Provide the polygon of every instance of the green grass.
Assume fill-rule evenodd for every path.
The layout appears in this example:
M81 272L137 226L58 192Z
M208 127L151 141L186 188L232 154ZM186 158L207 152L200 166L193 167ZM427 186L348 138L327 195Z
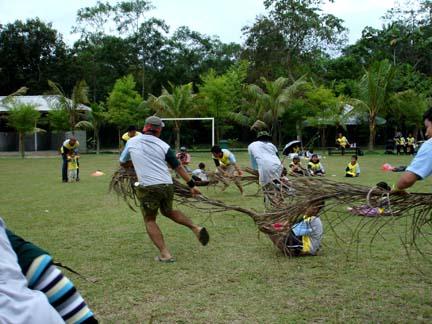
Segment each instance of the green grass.
M371 244L367 227L362 233L361 241L350 245L338 240L328 224L332 217L331 213L322 217L326 230L323 249L318 257L287 258L277 251L264 235L259 235L253 223L247 216L231 212L210 215L197 210L181 207L195 222L207 227L212 238L208 247L201 247L190 231L160 216L158 220L168 245L177 260L175 264L159 264L152 259L158 254L145 232L141 215L130 211L123 202L107 192L110 175L117 165L117 155L84 155L81 159L81 183L61 184L60 169L60 158L17 159L0 158L0 180L2 191L0 213L10 228L20 235L48 250L57 260L98 281L93 284L67 273L71 277L101 321L105 323L145 323L152 322L191 323L232 323L341 322L397 322L430 321L432 317L432 304L430 279L432 272L431 262L414 252L410 261L406 255L400 239L405 230L405 221L400 221L386 227L381 237ZM345 167L351 157L334 156L323 159L329 179L371 185L382 180L393 184L400 174L382 172L379 167L386 162L396 166L409 164L410 157L372 155L360 157L361 177L354 179L343 179ZM262 210L262 197L240 197L234 185L226 191L222 193L211 188L202 190L204 194L227 202ZM350 239L349 232L363 219L354 217L335 228L339 236ZM209 154L197 153L192 156L195 165L202 160L212 167ZM430 192L431 179L417 183L414 190ZM247 165L247 153L236 153L241 165ZM90 173L99 168L107 174L102 177L90 177ZM257 187L250 186L245 189L251 194L256 192ZM423 243L422 248L431 253L431 247Z

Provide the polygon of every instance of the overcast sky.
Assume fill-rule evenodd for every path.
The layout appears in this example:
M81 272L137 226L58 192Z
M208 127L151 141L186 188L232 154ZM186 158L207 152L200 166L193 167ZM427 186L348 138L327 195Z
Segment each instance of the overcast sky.
M148 15L164 19L173 32L179 26L185 25L198 32L209 35L218 35L223 42L243 42L241 28L254 22L256 16L265 12L262 0L153 0L152 2L156 8ZM71 28L75 23L76 12L80 8L96 5L97 0L21 0L17 1L7 0L0 0L0 24L12 22L18 19L22 20L37 17L46 22L52 22L54 28L63 34L64 39L70 46L79 36L71 34ZM362 29L366 26L380 28L382 24L381 18L385 12L393 6L395 0L335 0L333 4L324 5L324 11L335 15L345 21L345 26L349 28L349 42L353 43L360 38ZM118 2L110 0L111 3Z

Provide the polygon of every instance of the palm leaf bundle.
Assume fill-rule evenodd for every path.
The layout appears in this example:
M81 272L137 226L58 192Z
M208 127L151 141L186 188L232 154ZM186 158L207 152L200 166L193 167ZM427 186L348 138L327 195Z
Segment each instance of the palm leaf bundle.
M306 178L297 178L291 182L290 186L294 193L294 200L282 207L283 213L266 213L261 215L261 219L256 220L257 225L264 229L269 229L271 224L277 223L288 224L293 224L302 218L309 206L316 204L322 204L324 211L332 211L332 216L329 220L331 228L343 223L345 219L353 216L347 212L341 212L340 208L367 206L372 208L377 207L383 207L387 210L385 214L366 218L353 229L351 229L352 237L359 237L360 232L364 230L372 234L372 241L378 236L384 227L403 217L407 219L405 232L405 236L401 237L406 246L414 246L418 251L423 252L417 245L418 238L423 238L427 243L432 243L432 193L409 193L391 192L376 186L370 187L348 183L337 182L322 178L304 177ZM280 232L285 233L287 229L283 228ZM392 217L382 217L386 215Z

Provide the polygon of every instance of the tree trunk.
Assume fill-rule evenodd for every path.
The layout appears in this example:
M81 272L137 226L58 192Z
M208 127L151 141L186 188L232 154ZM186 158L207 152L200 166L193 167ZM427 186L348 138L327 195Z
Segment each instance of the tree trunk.
M272 126L272 142L277 146L279 146L278 137L278 132L277 121L273 121Z
M176 136L175 143L175 148L177 152L180 150L180 124L177 120L175 123L174 131Z
M176 134L175 143L175 148L177 152L179 151L180 147L180 129L176 127L175 129L174 127L175 136Z
M323 127L321 130L321 146L322 148L326 147L327 138L326 137L327 132L325 131L327 130L326 127Z
M302 141L302 129L301 125L302 121L301 120L297 120L296 124L296 128L297 140Z
M369 138L368 149L369 151L373 151L374 149L375 138L376 128L376 118L375 114L371 114L369 118L369 127L370 131Z
M118 141L118 147L120 151L121 149L122 143L121 138L121 134L119 126L117 129L118 131L118 139L119 143Z
M96 154L99 155L100 151L100 142L99 133L99 129L95 129L94 132L94 136L96 144Z
M24 132L19 132L19 148L20 154L22 159L24 159L25 155L24 138Z

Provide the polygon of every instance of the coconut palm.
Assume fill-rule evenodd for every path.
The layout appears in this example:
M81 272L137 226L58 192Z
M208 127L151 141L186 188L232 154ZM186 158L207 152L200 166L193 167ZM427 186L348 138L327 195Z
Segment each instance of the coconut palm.
M54 110L67 112L69 129L73 134L76 129L91 128L91 123L84 120L80 121L78 120L85 118L85 117L82 111L82 104L86 104L89 103L88 96L88 87L84 79L77 82L73 88L72 94L70 100L66 95L60 86L52 81L48 79L48 83L52 91L55 96L48 96L47 99Z
M352 105L357 109L368 113L369 131L369 140L368 149L373 150L375 141L376 129L376 120L379 114L384 112L387 107L387 103L389 95L389 87L394 75L394 67L390 64L388 60L382 60L384 61L374 62L365 73L359 84L359 92L357 97L351 100Z
M96 145L96 154L100 154L100 142L99 133L101 128L108 120L108 114L105 107L102 103L98 104L94 103L95 104L91 104L91 110L86 117L88 120L78 122L75 126L76 129L80 129L91 130L93 131L94 140Z
M255 116L249 116L255 119L257 118L262 120L270 126L274 143L279 143L280 139L280 126L279 119L287 110L291 101L301 85L305 83L303 76L290 85L291 81L287 78L280 77L274 81L270 81L263 77L261 80L263 87L261 87L255 84L248 85L246 91L254 106ZM252 115L250 111L248 115Z
M175 86L170 83L172 90L171 94L166 88L162 88L162 94L158 97L151 95L145 103L149 107L159 116L169 118L178 118L193 117L193 114L196 108L195 101L195 95L192 88L192 83L184 84L186 85ZM176 135L175 146L176 150L179 150L180 142L181 120L174 120L174 131Z
M8 120L8 125L16 129L19 135L19 148L21 159L25 157L24 137L26 133L33 133L40 130L36 128L37 121L40 117L40 113L37 110L35 105L29 104L20 103L13 101L8 105L9 109Z

